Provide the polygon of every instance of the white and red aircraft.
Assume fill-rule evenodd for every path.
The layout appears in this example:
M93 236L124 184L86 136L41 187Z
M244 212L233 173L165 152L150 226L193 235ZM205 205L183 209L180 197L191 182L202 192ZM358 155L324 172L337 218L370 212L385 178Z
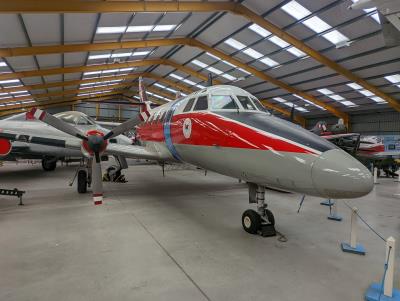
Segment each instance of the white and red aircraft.
M270 115L254 96L240 88L226 85L211 86L151 110L140 78L139 89L141 99L140 114L106 133L95 130L85 133L39 109L32 111L35 117L63 132L70 134L71 138L65 140L64 147L79 149L92 160L91 172L93 196L96 204L100 204L103 197L100 158L101 154L156 160L160 162L175 161L189 163L221 174L240 179L249 183L249 201L257 204L257 212L253 210L246 210L242 217L242 223L245 230L250 233L258 233L264 223L270 225L274 223L274 218L264 201L265 187L311 195L326 198L356 198L368 194L372 189L373 185L371 173L357 160L328 141L294 124ZM135 127L137 128L137 138L141 145L128 145L122 146L108 143L109 139Z

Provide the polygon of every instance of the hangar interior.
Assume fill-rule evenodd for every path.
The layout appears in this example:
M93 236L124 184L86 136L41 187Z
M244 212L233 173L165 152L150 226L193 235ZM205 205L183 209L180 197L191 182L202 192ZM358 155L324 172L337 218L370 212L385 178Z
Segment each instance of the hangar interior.
M355 0L249 0L227 1L9 0L0 2L0 244L0 300L128 300L322 300L376 300L368 294L371 283L385 282L384 298L400 301L399 251L385 252L391 237L400 240L400 21L399 1L366 0L363 6ZM348 183L333 180L324 196L291 184L280 178L276 186L255 184L253 205L251 185L259 172L278 179L280 174L309 178L301 168L311 160L302 155L291 157L299 167L289 161L258 168L254 175L243 171L239 177L235 169L258 165L237 150L224 154L224 142L209 142L214 151L207 153L195 149L207 134L199 132L201 138L188 148L168 143L166 127L177 112L162 109L208 90L210 85L236 86L247 93L255 106L260 102L274 120L286 120L263 129L269 138L286 133L283 140L312 153L315 139L327 139L367 169L372 191L363 195L354 185L354 199L348 197L353 191L334 195L362 173L343 175ZM38 111L48 115L72 111L81 112L103 128L114 129L134 119L142 118L147 109L159 111L147 119L148 124L160 119L168 155L185 159L183 164L154 159L153 151L161 152L156 143L148 150L133 126L123 128L136 152L143 146L140 156L123 156L128 150L98 161L90 139L75 147L72 156L65 152L70 142L47 132L51 128L69 130ZM265 189L265 198L276 219L276 236L250 235L242 230L243 211L258 206ZM365 257L342 252L340 242L349 241L352 230L357 231L357 240L366 250ZM197 128L194 118L182 124L183 138L192 139ZM236 105L238 117L250 114L236 95L231 98ZM1 191L15 189L23 191L24 206L19 206L11 193ZM348 157L335 157L332 166L351 168ZM110 135L102 150L123 142ZM85 187L79 189L80 171L86 163ZM93 206L91 193L81 193L93 191L93 200L104 192L102 206ZM100 166L100 189L96 183L95 162ZM300 128L307 141L292 139ZM228 129L232 137L239 121L235 120ZM392 281L394 293L389 297L387 287ZM251 143L264 143L252 134ZM116 164L119 180L110 180L114 174ZM242 129L240 139L245 142L247 132ZM166 123L164 115L171 111L171 119ZM275 145L264 148L279 153ZM326 218L341 216L341 222ZM17 122L8 134L6 127ZM331 198L327 207L319 204ZM84 124L74 121L78 130ZM253 120L246 128L256 127ZM33 151L35 140L40 147ZM260 155L250 155L255 161Z

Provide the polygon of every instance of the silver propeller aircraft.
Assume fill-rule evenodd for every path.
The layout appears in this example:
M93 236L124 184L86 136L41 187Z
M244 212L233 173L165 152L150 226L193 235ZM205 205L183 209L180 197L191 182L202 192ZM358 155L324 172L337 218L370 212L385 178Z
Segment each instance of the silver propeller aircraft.
M66 148L57 144L57 139L60 140L61 145L63 145L63 140L59 138L71 138L69 135L33 118L30 113L23 113L1 120L0 121L0 131L10 131L16 133L22 133L11 142L5 138L0 138L0 159L4 161L13 161L17 159L38 159L42 160L42 166L45 171L51 171L55 169L58 160L67 157L82 157L82 152L78 150ZM84 132L91 130L108 131L101 124L85 114L77 111L69 111L56 114L54 116L66 123L70 124ZM132 144L131 139L121 135L112 140L111 142L126 145ZM34 142L40 140L43 135L53 139L52 143L46 144L38 144ZM120 163L119 158L117 158L117 162ZM116 124L109 124L115 127Z
M264 226L273 226L275 220L264 199L266 187L326 198L356 198L368 194L372 189L373 185L371 173L356 159L330 142L294 124L271 115L253 95L237 87L225 85L211 86L153 109L149 106L141 77L139 83L139 92L141 100L140 114L106 133L98 130L83 131L43 111L37 109L32 112L36 118L71 136L62 141L63 147L82 151L91 161L91 175L94 204L101 204L103 195L100 158L101 154L150 159L162 162L186 162L202 168L245 181L249 184L249 202L257 204L257 211L248 210L243 213L242 224L245 230L250 233L260 233ZM135 127L140 145L128 145L110 144L110 140L122 133ZM10 136L4 131L0 137L8 137L12 140L15 136ZM42 137L40 144L46 144L46 137Z

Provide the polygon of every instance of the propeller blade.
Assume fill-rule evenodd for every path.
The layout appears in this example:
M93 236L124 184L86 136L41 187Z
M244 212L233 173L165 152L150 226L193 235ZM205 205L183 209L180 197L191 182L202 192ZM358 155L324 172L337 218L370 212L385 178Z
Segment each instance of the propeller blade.
M105 140L116 137L117 136L123 133L132 129L138 124L141 122L139 115L123 123L116 127L106 134L103 138Z
M47 113L39 109L35 108L33 108L30 112L35 118L40 120L45 123L63 132L68 134L79 138L85 140L87 140L86 136L78 129L59 119L50 114Z
M93 159L92 160L92 188L93 200L95 205L101 205L103 200L103 196L102 177L102 173L100 155L98 152L96 152Z

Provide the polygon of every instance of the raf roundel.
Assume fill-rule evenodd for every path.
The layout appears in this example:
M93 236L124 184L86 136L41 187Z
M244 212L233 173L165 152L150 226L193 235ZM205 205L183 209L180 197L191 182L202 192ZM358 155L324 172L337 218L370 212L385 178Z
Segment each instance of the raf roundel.
M183 134L186 139L190 138L192 129L192 124L191 119L187 118L184 120L183 127Z

